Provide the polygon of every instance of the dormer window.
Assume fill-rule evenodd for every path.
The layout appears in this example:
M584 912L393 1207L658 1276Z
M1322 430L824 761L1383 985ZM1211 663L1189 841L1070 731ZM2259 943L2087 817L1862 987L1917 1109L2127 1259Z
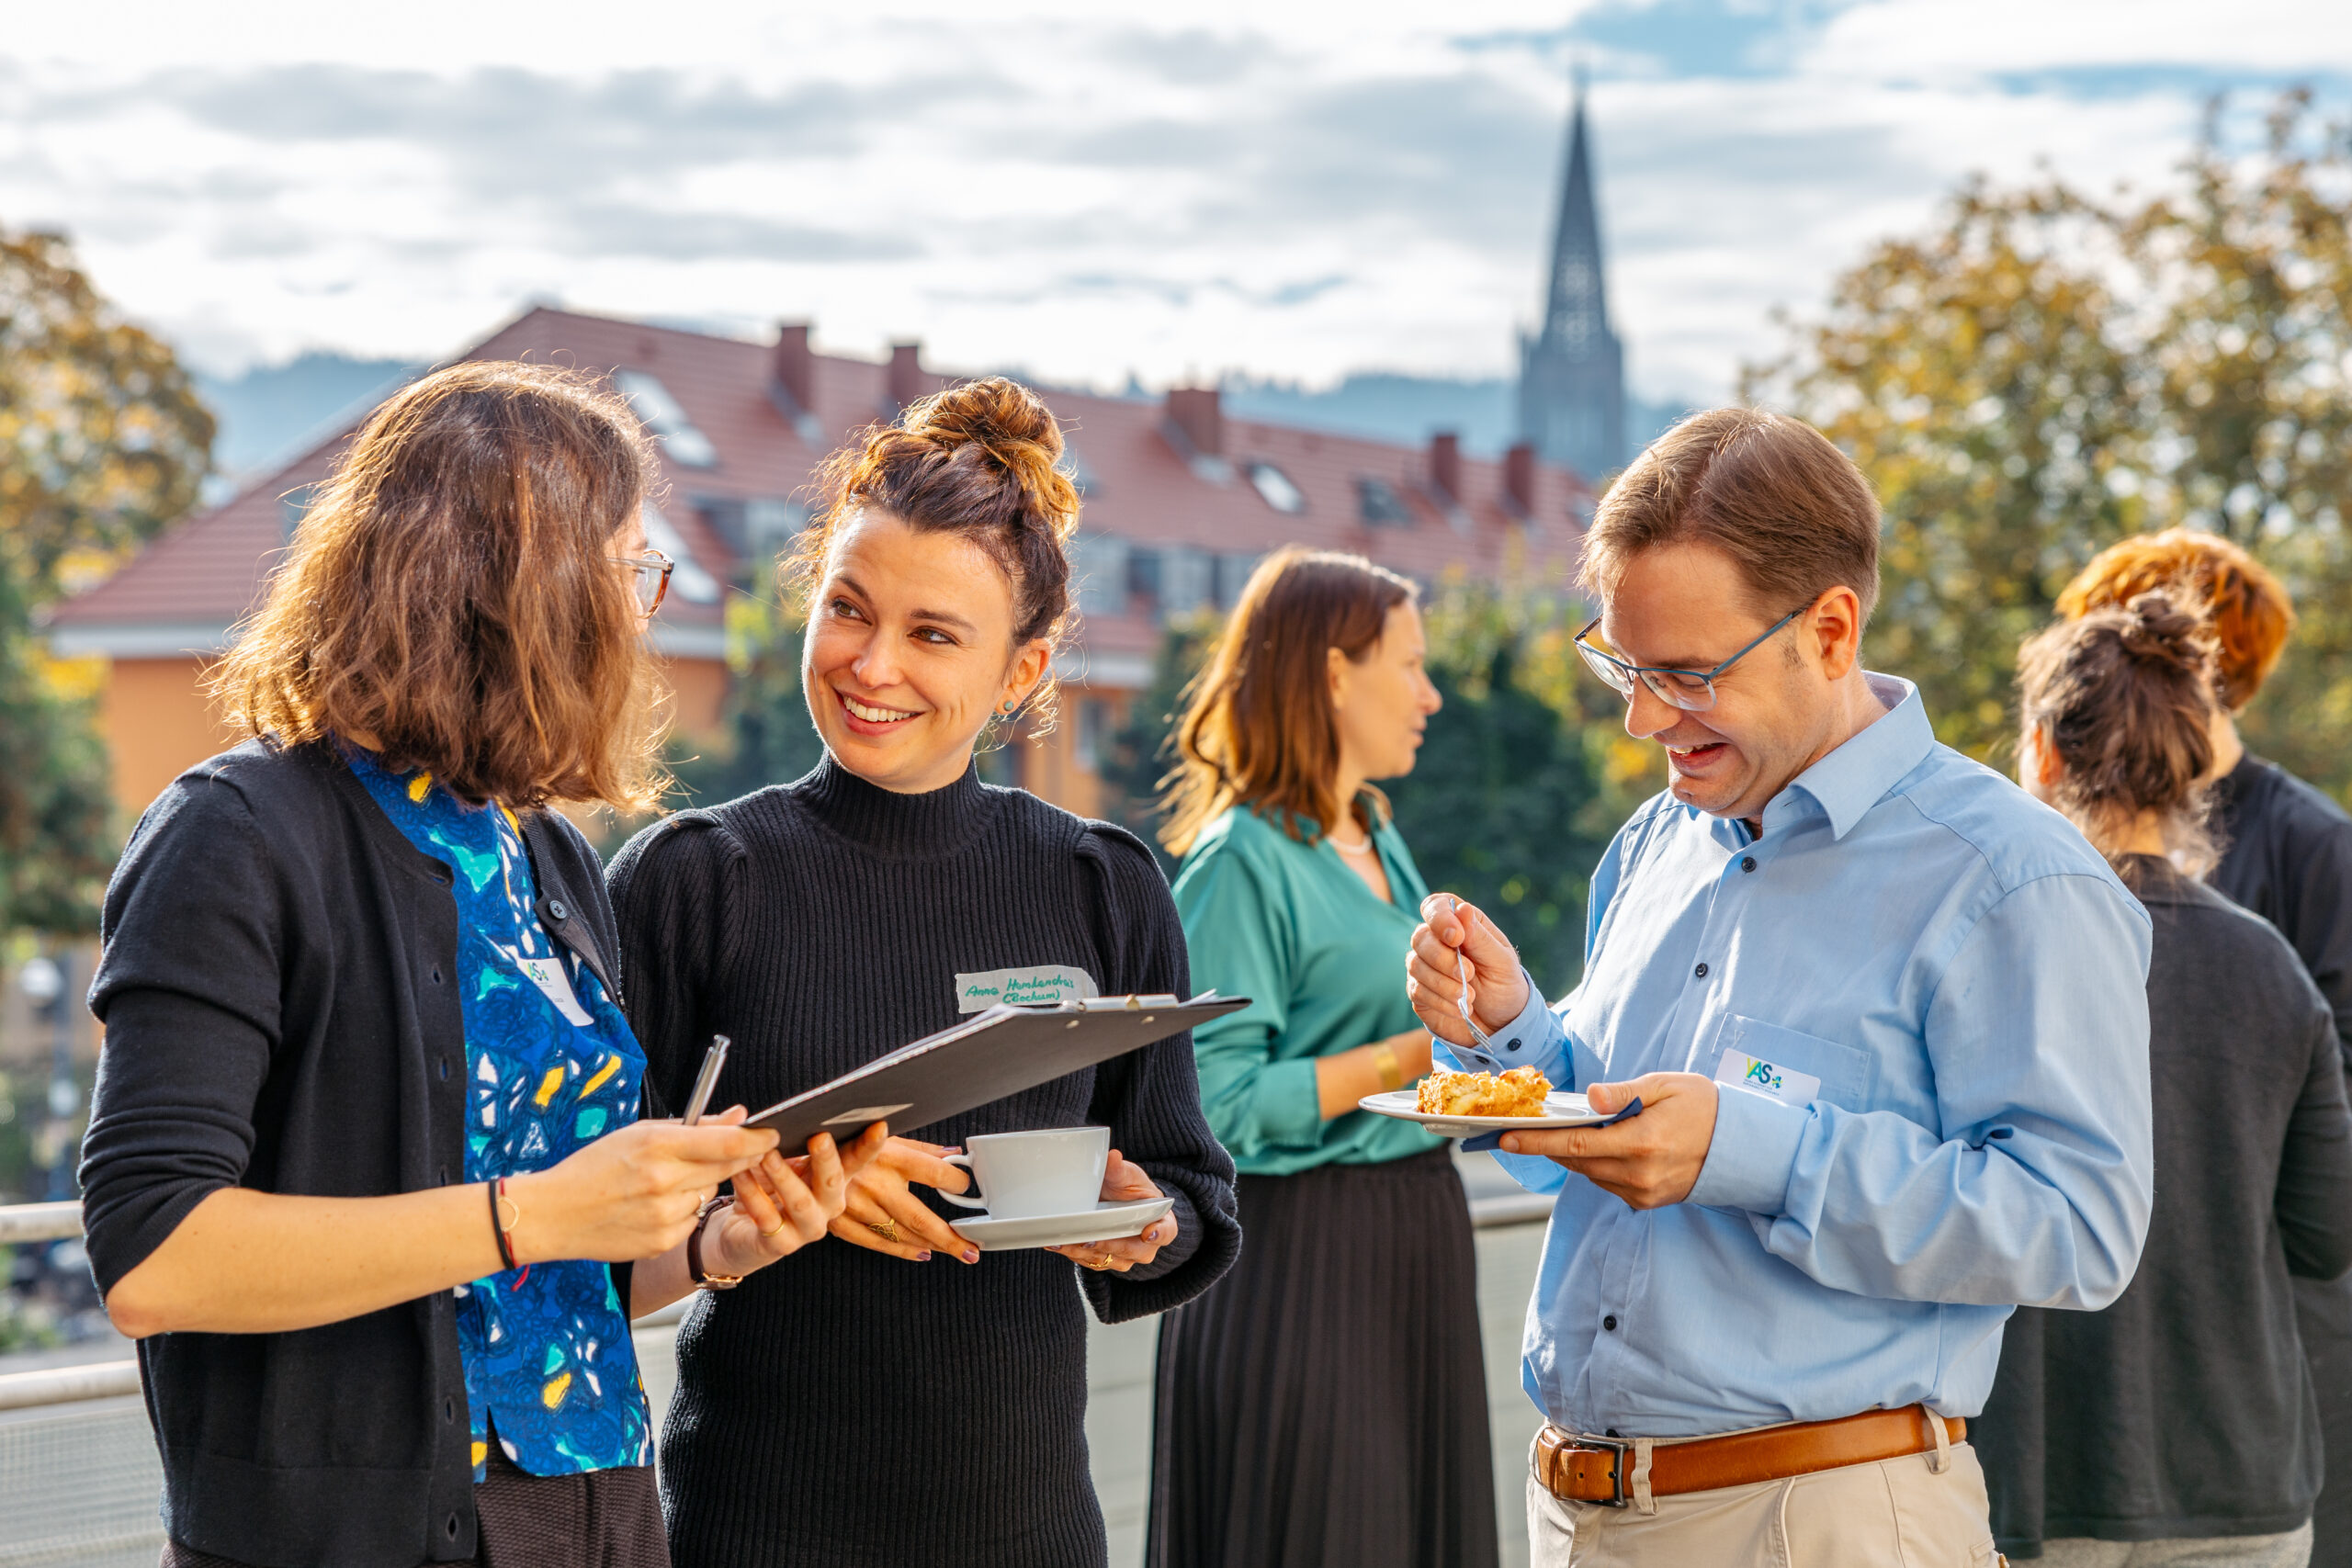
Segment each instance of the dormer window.
M1302 491L1279 468L1270 462L1260 461L1250 464L1246 469L1249 479L1266 504L1277 512L1293 515L1303 513L1306 509L1306 500Z
M644 371L623 369L614 373L615 388L627 399L639 418L662 443L668 457L684 466L708 469L718 466L718 454L712 441L691 422L683 407L657 378Z
M1413 513L1396 489L1385 479L1361 475L1355 481L1361 519L1366 524L1375 525L1410 525L1414 520Z

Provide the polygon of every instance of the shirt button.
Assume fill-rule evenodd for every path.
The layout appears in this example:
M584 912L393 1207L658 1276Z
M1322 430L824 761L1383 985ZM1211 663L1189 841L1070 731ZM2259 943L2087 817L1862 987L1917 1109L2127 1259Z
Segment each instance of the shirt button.
M1709 974L1709 965L1702 962L1696 965L1694 972L1696 977L1703 979Z
M1741 868L1744 873L1754 873L1757 869L1757 862L1752 856L1743 857L1741 863Z
M550 900L548 908L550 917L559 923L570 919L570 912L566 904L560 900Z
M1605 1331L1615 1331L1618 1325L1618 1318L1613 1314L1605 1315L1602 1321L1602 1325Z
M1507 1043L1507 1050L1515 1051L1521 1049L1521 1043L1519 1038L1513 1037Z

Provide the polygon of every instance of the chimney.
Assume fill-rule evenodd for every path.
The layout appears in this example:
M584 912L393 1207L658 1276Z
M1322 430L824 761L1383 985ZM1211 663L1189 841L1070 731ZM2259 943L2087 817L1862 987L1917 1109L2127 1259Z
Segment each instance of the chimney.
M810 323L804 321L779 322L773 363L773 378L776 386L788 397L797 412L813 412L815 367L810 341Z
M1462 496L1460 444L1458 434L1452 431L1442 431L1431 434L1428 458L1429 479L1431 488L1449 502L1458 502Z
M1168 422L1182 434L1192 446L1193 455L1213 458L1222 457L1222 423L1220 392L1216 387L1204 388L1173 388L1168 392L1166 410Z
M888 373L887 393L890 401L901 409L935 389L932 378L922 368L920 362L921 345L919 340L893 344Z
M1508 448L1504 462L1504 487L1508 505L1522 518L1532 518L1535 513L1534 496L1536 471L1536 452L1532 443L1521 442Z

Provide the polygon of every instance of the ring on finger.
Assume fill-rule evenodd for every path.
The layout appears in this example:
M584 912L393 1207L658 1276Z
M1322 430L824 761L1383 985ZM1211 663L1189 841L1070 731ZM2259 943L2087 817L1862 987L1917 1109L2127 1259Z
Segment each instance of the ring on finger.
M759 1235L763 1238L771 1238L786 1228L786 1222L780 1221L778 1225L775 1228L760 1230Z
M1106 1271L1113 1267L1114 1258L1106 1251L1098 1255L1095 1260L1086 1266L1095 1271Z
M894 1219L887 1216L880 1222L866 1222L867 1227L885 1241L893 1244L898 1243L900 1239Z

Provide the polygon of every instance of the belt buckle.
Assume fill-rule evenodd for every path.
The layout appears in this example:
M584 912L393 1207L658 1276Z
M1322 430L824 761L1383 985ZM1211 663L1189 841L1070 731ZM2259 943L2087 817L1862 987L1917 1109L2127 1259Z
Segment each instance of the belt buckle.
M1593 1500L1602 1506L1619 1508L1629 1507L1631 1500L1627 1493L1627 1459L1634 1445L1630 1439L1575 1437L1562 1446L1562 1451L1572 1449L1589 1451L1607 1451L1613 1455L1614 1461L1611 1473L1612 1494L1609 1498Z

